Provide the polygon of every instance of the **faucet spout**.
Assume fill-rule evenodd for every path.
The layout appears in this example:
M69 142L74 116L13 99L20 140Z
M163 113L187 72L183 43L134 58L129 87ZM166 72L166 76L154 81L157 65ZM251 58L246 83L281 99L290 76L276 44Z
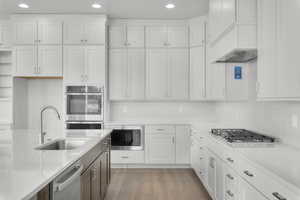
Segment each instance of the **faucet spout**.
M40 117L41 127L40 125L41 131L41 143L43 144L45 140L45 138L46 132L44 132L43 127L43 113L47 110L51 110L55 111L59 120L61 120L61 117L57 109L58 108L56 108L53 106L47 106L43 108L42 108L40 113Z

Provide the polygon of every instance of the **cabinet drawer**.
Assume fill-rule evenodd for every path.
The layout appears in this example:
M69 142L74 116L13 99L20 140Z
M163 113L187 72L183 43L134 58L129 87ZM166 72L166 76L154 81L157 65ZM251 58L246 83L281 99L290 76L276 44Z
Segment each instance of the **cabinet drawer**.
M252 164L245 160L242 160L240 164L240 172L242 177L250 183L258 190L271 200L299 200L300 198L300 194L297 193L287 187L285 187L283 183L279 180L277 180L273 177L265 172L254 167Z
M114 164L140 164L145 162L144 153L144 151L111 151L111 162Z
M149 126L146 126L146 133L175 133L175 126L165 125L153 125Z
M236 170L239 170L239 159L232 151L228 150L226 151L224 151L222 156L223 156L222 158L226 164Z
M237 173L230 168L225 162L224 164L224 195L226 200L233 200L238 199L238 181L239 177Z

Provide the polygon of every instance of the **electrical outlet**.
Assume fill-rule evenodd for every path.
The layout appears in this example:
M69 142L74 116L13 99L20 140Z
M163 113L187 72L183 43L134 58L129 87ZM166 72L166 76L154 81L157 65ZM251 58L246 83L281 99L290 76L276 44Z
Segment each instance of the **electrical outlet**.
M291 118L291 124L293 128L298 128L298 125L299 119L297 114L293 114Z

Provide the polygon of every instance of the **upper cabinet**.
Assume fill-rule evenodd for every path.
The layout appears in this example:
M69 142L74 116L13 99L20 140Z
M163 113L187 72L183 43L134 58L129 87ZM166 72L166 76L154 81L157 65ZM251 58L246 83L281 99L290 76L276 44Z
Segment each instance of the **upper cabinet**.
M109 53L110 66L109 73L109 87L110 85L109 92L110 100L144 100L145 96L145 54L144 49L131 49L127 50L123 49L111 49Z
M29 17L19 16L13 16L13 33L12 39L14 46L14 76L25 77L61 77L62 75L62 20L54 18L40 17L33 16Z
M298 48L300 44L299 40L300 28L292 22L300 17L299 1L295 0L286 1L282 0L260 0L258 6L258 66L258 98L266 100L300 100L300 82L299 75L300 71L299 64Z
M257 26L256 28L257 20L257 0L210 0L209 11L209 31L208 38L209 44L212 49L212 53L210 57L210 62L246 62L256 58L257 54L256 49L257 51Z
M36 44L47 45L57 45L62 44L62 21L58 20L48 19L43 19L45 18L39 19L34 18L32 19L21 19L19 18L14 21L13 26L13 43L16 45L32 45Z
M208 20L204 17L196 17L198 18L194 18L189 21L189 35L190 47L205 46L206 40L206 20Z
M188 49L147 49L146 68L146 81L147 79L146 89L147 99L154 100L188 100L189 91L189 86L188 79L189 75L188 64Z
M105 67L105 46L95 46L87 45L89 46L75 45L69 45L64 47L64 82L68 84L88 84L104 86L105 84L105 74L106 76Z
M67 18L69 19L64 20L64 32L63 34L64 44L75 45L83 45L81 44L88 45L104 45L105 43L105 29L106 19L102 17L88 16L74 16L72 17Z
M123 25L111 25L109 28L109 44L110 48L143 48L145 43L145 37L144 39L145 34L145 30L144 26L134 25L125 25L121 24Z
M158 25L148 26L146 28L146 47L149 48L166 47L170 48L175 47L188 47L188 29L186 25L172 25L168 26Z

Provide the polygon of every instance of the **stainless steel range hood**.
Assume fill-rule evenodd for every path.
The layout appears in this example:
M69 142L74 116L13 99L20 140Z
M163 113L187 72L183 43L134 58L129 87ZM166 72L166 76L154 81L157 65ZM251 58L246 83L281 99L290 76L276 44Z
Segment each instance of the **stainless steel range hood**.
M257 57L257 49L236 49L234 50L222 57L215 62L219 63L245 63L256 59Z

